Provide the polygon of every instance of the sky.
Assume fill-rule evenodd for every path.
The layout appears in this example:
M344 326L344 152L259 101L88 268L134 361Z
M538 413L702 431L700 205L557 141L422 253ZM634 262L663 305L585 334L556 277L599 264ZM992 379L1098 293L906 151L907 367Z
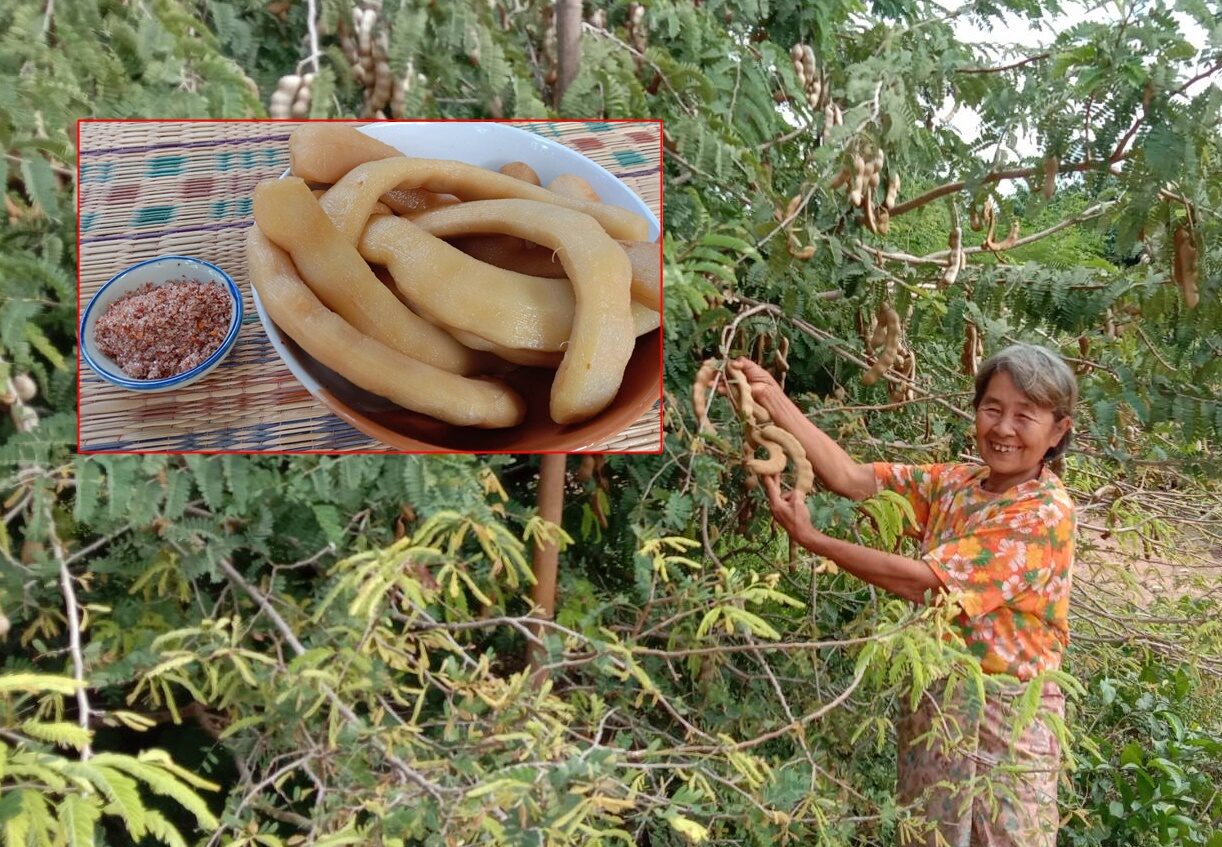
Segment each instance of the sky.
M1069 2L1063 4L1066 12L1060 17L1033 22L1012 13L1005 13L1003 26L994 27L988 31L980 29L974 22L961 18L956 19L954 26L957 37L965 43L1013 44L1014 48L1012 62L1033 48L1051 43L1059 33L1084 21L1102 22L1117 19L1119 13L1114 2L1088 3ZM978 114L970 108L961 107L951 116L950 124L969 140L979 133L980 123ZM1186 39L1199 51L1205 47L1209 36L1196 22L1182 13L1176 12L1172 15L1178 20ZM1017 158L1038 154L1033 133L1019 137L1014 150ZM1196 94L1212 82L1205 80L1196 84L1185 92L1190 96ZM943 119L953 110L953 102L948 99L942 114ZM1004 65L1007 60L999 57L995 63ZM992 156L991 149L981 155ZM1217 78L1211 84L1219 85Z

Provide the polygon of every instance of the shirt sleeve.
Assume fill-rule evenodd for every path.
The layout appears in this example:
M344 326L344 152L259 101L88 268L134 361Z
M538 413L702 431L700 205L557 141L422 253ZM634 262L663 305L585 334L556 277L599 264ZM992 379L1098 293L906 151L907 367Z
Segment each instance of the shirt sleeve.
M916 527L908 532L918 538L923 537L929 522L931 505L934 501L944 466L940 464L920 465L895 464L882 462L875 462L873 468L879 491L890 490L901 495L912 505L916 518Z
M1067 570L1067 562L1071 556L1074 522L1073 506L1055 499L1045 503L1031 502L1014 504L969 534L946 542L930 550L922 557L950 592L961 592L961 607L969 618L979 618L1011 602L1020 595L1043 591L1058 570Z

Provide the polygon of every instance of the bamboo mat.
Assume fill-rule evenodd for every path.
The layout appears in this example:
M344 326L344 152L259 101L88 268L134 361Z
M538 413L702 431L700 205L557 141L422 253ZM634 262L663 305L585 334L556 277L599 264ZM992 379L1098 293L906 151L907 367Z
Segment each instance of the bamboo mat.
M228 272L242 291L246 311L238 340L226 360L206 378L186 388L161 394L139 395L109 385L81 363L79 448L83 451L182 452L288 451L387 451L391 449L342 421L304 389L275 352L261 326L250 295L244 255L245 230L251 223L251 195L258 181L280 175L288 165L287 139L297 123L286 122L82 122L79 161L79 280L82 305L116 272L146 259L173 254L193 256L214 263ZM513 124L577 150L618 177L661 219L659 125L653 122L615 123L562 121ZM600 452L656 452L660 447L660 410L657 404L633 425L596 449Z

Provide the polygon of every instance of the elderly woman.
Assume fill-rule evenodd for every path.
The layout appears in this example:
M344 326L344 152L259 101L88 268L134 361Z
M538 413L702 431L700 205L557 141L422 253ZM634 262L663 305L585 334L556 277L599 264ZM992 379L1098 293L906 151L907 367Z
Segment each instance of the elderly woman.
M1041 347L1016 343L983 362L975 382L975 441L984 464L950 463L919 466L857 462L802 414L767 372L747 359L738 360L752 387L753 399L800 440L826 488L852 499L866 499L887 488L904 496L916 511L920 558L888 553L828 537L813 527L804 502L780 490L775 478L764 481L775 517L798 543L863 580L916 603L946 592L959 601L957 624L971 652L980 658L984 672L1029 680L1044 670L1058 668L1068 639L1067 618L1075 525L1074 503L1049 464L1068 448L1077 389L1074 374L1059 356ZM1059 822L1056 799L1060 749L1046 722L1037 719L1012 743L1018 687L1010 684L973 706L962 693L941 704L927 690L915 712L899 723L898 789L901 802L914 803L933 826L926 844L1053 847ZM1043 709L1064 716L1064 696L1049 682L1042 688Z

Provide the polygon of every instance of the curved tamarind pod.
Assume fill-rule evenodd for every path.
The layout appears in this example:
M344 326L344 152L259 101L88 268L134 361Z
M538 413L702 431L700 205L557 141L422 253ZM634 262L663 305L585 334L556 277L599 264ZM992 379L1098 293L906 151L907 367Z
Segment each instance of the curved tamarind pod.
M414 220L419 227L440 237L488 231L517 236L556 250L573 286L575 309L568 346L551 388L551 416L559 424L573 423L595 415L614 399L635 344L630 291L632 267L625 251L589 216L564 208L521 199L479 200L425 213Z
M888 328L885 319L884 307L880 306L878 319L876 320L874 328L866 343L866 351L872 354L875 349L883 345L887 338L888 332Z
M761 428L760 435L763 440L779 444L792 461L795 469L795 480L794 489L803 497L809 494L813 487L814 474L812 466L802 445L792 433L776 425L769 425Z
M841 169L829 184L829 190L834 191L846 185L850 177L850 172L847 166Z
M488 360L463 346L401 303L389 289L381 283L353 245L347 243L301 179L266 179L255 188L253 205L255 221L270 240L290 253L301 275L319 299L359 331L404 354L441 369L462 374L480 373L489 365Z
M547 190L574 199L595 203L602 203L601 198L589 183L581 177L574 174L563 174L558 176L547 186Z
M786 453L780 444L770 439L757 435L753 442L768 452L768 456L765 460L755 457L753 452L745 464L748 469L758 476L771 476L778 475L784 471L786 466Z
M774 350L773 358L774 364L778 377L778 381L783 388L786 376L789 370L788 355L790 347L788 336L781 336L780 343Z
M813 257L816 251L815 244L809 244L794 251L791 245L790 251L791 255L800 260L808 260Z
M731 364L727 364L725 369L727 377L733 384L737 392L734 398L740 414L745 424L751 426L755 412L755 406L750 386L746 376L740 369Z
M1174 232L1173 277L1182 292L1186 308L1195 308L1199 302L1199 277L1198 256L1194 238L1187 223L1181 223Z
M866 226L871 232L877 234L878 229L874 214L872 190L863 199L863 219Z
M977 372L976 346L978 332L974 323L968 322L965 328L965 337L961 355L961 365L966 376L975 377Z
M883 305L883 319L882 323L885 328L885 339L883 352L869 370L861 377L866 385L873 385L896 361L900 346L900 321L898 313L888 304Z
M476 334L453 327L441 325L443 329L462 345L472 350L490 354L509 363L525 367L534 367L554 370L559 367L563 357L563 353L506 347L489 341Z
M393 214L393 210L380 200L379 202L375 203L371 212L371 218L377 216L384 216ZM310 190L316 200L320 200L326 193L328 189L322 188L317 188Z
M556 258L555 250L532 244L523 245L522 239L504 235L486 234L447 239L451 244L470 256L497 267L532 276L559 279L567 278L563 267ZM631 295L634 302L654 311L661 311L661 252L658 242L620 241L632 267ZM419 220L413 218L413 223L430 227L429 219Z
M985 245L987 249L998 251L1011 249L1018 242L1020 231L1020 223L1016 220L1011 223L1009 232L1005 239L1000 242L991 245L987 239Z
M717 374L716 362L713 358L703 362L697 373L692 390L692 399L695 416L698 424L698 432L715 433L715 428L707 416L708 400L708 391L716 378Z
M510 162L509 164L501 165L500 172L515 179L519 179L532 185L542 185L543 183L539 181L539 174L535 173L535 169L524 162Z
M788 202L782 220L790 220L796 215L800 206L802 198L800 193L793 196Z
M553 352L563 351L571 334L575 308L573 286L566 280L545 279L502 270L471 257L405 219L391 216L372 216L358 244L361 255L372 264L385 265L410 306L435 323L472 333L503 347ZM637 336L658 327L660 319L659 313L632 302L634 330Z
M627 240L645 240L648 235L648 225L644 218L628 210L605 204L573 199L504 175L458 161L421 158L407 158L396 152L393 158L362 140L365 136L354 128L328 123L311 123L298 128L289 142L293 173L309 180L342 184L346 181L365 189L359 193L363 209L373 206L367 195L376 187L381 189L373 199L395 187L420 188L443 194L452 194L463 200L515 199L532 200L584 213L595 218L611 237ZM359 233L346 231L354 244ZM327 150L327 145L338 149Z
M509 387L494 381L467 378L432 366L389 347L363 333L326 307L302 280L287 252L276 246L257 225L249 228L246 247L251 282L273 321L310 355L356 385L386 398L403 407L457 425L493 428L516 426L525 418L525 403Z
M354 168L366 162L389 158L400 158L404 155L396 149L350 127L324 123L310 123L299 127L291 134L289 144L291 170L294 175L313 182L334 183ZM383 196L383 201L398 214L408 214L441 205L457 202L456 198L443 196L418 188L392 189ZM322 178L319 174L331 174L331 178Z

